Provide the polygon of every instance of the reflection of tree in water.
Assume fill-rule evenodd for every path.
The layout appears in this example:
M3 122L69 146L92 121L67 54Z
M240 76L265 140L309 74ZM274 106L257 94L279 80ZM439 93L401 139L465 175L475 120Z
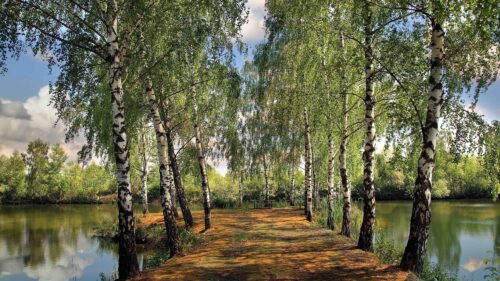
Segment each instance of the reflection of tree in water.
M0 244L7 246L8 257L0 256L0 260L18 258L23 257L25 267L36 268L41 265L50 264L55 265L65 253L71 252L76 253L78 250L78 243L82 238L89 239L94 227L104 220L111 220L115 215L116 211L113 206L85 206L13 206L1 207L0 214L1 229L0 234Z
M457 215L453 207L447 202L440 202L440 204L434 204L432 211L432 220L429 237L428 248L429 249L428 256L435 256L440 267L448 270L452 273L457 274L460 265L461 249L459 236L466 224L457 223L453 217Z
M499 216L498 215L500 208L496 205L475 203L449 202L440 202L432 207L432 220L429 243L429 254L437 257L438 261L440 265L451 270L456 273L460 265L461 250L460 237L466 235L473 237L490 237L494 236L494 244L498 246L500 242L498 236L500 232Z
M376 224L377 232L384 234L385 237L395 242L397 247L403 247L408 237L409 227L409 222L411 214L411 205L406 203L398 202L383 202L383 207L378 206Z
M18 212L14 212L12 208L6 207L2 207L0 214L0 230L1 228L0 240L5 247L9 256L11 257L22 256L22 254L28 250L21 247L26 244L26 233L25 229L26 219L24 216L19 216ZM5 257L0 257L1 259Z
M461 238L465 235L472 237L494 237L495 251L495 255L500 256L500 204L492 204L488 202L481 203L477 201L434 201L432 207L432 220L428 245L428 256L434 256L441 267L456 274L460 268L461 257L462 255ZM377 231L377 235L380 233L384 234L386 238L394 241L396 246L403 247L408 238L409 224L411 213L411 202L382 202L377 205L377 219L376 223Z

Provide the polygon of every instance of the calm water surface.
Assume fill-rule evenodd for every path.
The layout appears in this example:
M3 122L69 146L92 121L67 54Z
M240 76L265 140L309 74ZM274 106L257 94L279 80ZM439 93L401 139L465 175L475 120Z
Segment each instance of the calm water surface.
M457 200L453 201L432 201L432 215L428 248L428 255L432 261L448 271L457 275L461 280L483 280L486 273L485 269L484 260L500 255L500 204L489 201L467 200ZM411 215L411 202L403 201L396 201L392 202L377 202L377 226L378 232L393 240L400 247L405 247L409 232L409 219Z
M93 228L104 221L110 221L116 217L116 209L114 205L97 205L29 206L0 206L0 280L32 280L55 281L74 280L97 281L101 272L109 276L117 267L117 246L92 237ZM448 270L467 280L482 280L484 273L484 259L500 254L500 204L483 201L455 201L451 202L435 201L433 205L433 214L429 244L429 254L432 260ZM384 235L394 240L398 245L403 246L407 239L411 206L411 202L379 202L377 206L377 226ZM143 257L139 252L139 259L141 264Z
M24 205L20 206L0 206L0 280L29 280L52 281L81 280L100 280L100 273L110 276L118 268L118 248L116 244L104 241L93 237L93 229L97 225L114 220L117 216L117 209L115 205ZM138 253L139 262L142 263L143 255ZM153 211L157 211L153 206Z

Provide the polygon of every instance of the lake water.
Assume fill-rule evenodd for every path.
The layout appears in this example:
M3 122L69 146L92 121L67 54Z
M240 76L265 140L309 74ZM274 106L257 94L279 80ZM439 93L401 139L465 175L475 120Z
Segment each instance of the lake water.
M432 215L428 246L428 255L432 261L448 271L457 275L462 280L483 280L486 273L483 259L489 259L495 256L500 256L500 203L496 203L486 200L482 201L472 200L438 201L434 200L432 204ZM377 202L377 229L387 237L395 242L397 246L404 247L408 238L409 228L409 219L411 215L411 202L403 201Z
M117 246L92 237L94 227L104 222L113 220L116 216L116 205L44 205L24 206L0 206L0 280L35 280L52 281L75 280L100 280L99 274L110 275L117 267ZM433 213L429 245L429 254L432 260L438 263L447 270L454 272L468 280L482 280L484 273L484 259L500 254L500 204L483 201L435 201L432 208ZM395 240L400 246L404 246L408 232L411 202L378 202L377 207L377 227L388 237ZM139 253L140 265L144 256Z

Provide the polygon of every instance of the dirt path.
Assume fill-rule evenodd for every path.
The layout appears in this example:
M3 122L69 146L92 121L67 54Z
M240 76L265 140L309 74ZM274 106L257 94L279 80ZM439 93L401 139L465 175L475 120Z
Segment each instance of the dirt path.
M301 210L291 209L274 209L270 210L213 211L213 228L205 233L204 244L180 257L172 258L160 267L147 270L134 280L326 280L401 280L414 279L405 272L399 271L396 267L380 264L375 255L356 249L353 241L306 222ZM145 223L161 222L161 217L152 215ZM195 221L202 222L202 213L195 213ZM203 227L199 224L195 231Z

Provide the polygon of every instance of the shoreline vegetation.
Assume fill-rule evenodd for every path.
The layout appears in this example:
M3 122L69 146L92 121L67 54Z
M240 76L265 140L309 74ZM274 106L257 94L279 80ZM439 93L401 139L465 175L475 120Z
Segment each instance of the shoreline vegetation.
M0 205L8 206L25 205L97 205L116 204L117 197L116 194L112 194L95 201L65 201L43 202L26 200L20 201L0 201ZM464 197L465 198L436 198L432 201L441 201L446 202L460 201L481 202L486 201L491 202L491 197L468 198ZM237 203L235 204L230 202L226 204L222 204L215 209L239 209L237 208L249 209L253 208L253 202L244 202L244 207L239 207ZM406 202L412 202L412 198L393 198L389 199L385 198L376 201L385 202L395 202L399 201ZM286 201L273 201L273 206L278 206L278 208L291 207L290 202ZM160 206L159 200L152 200L149 204ZM201 209L203 203L199 202L195 204L190 204L190 206L196 206ZM363 200L359 198L357 199L353 199L352 202L362 204ZM140 203L134 203L134 205L140 205ZM492 201L496 202L497 200Z
M0 154L0 204L98 204L115 203L117 199L115 181L111 166L92 163L85 166L67 161L68 156L59 144L51 146L38 139L29 144L26 153L15 153L9 157ZM488 177L488 169L484 167L481 158L474 156L467 156L455 159L452 153L443 149L439 161L448 164L436 166L434 187L432 191L433 199L439 200L496 198L494 194L500 194L500 185ZM375 193L378 200L412 200L412 189L415 178L410 168L416 159L402 157L398 151L387 150L375 155ZM214 207L237 206L240 199L245 202L264 199L266 192L261 182L261 175L246 175L240 183L240 175L230 173L223 176L216 171L214 167L207 165L207 169ZM268 192L269 200L300 204L301 187L304 183L304 174L300 170L292 176L278 174L276 170L276 179ZM202 193L199 188L200 182L194 162L183 162L181 179L188 199L192 202L202 203ZM141 186L143 181L141 170L137 167L139 159L132 157L131 177L133 202L141 202L143 196ZM147 194L149 201L160 201L159 184L159 176L154 166L147 175ZM352 187L352 200L357 201L363 198L362 170L351 171ZM317 198L327 198L327 189L317 182ZM294 180L294 189L288 184ZM336 186L337 193L340 187ZM439 141L439 146L444 145ZM273 173L269 172L271 178Z

